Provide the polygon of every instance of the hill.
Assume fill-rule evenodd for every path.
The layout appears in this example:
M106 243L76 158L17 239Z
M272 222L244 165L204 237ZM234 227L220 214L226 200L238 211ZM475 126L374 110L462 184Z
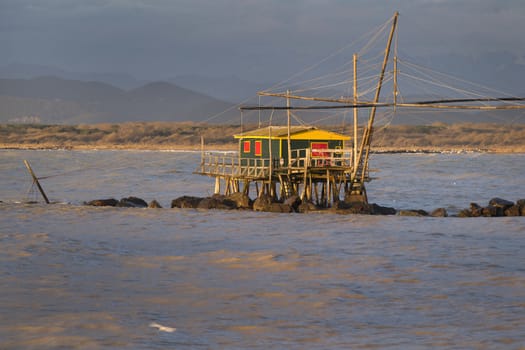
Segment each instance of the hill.
M53 124L72 123L70 124L108 122L113 123L131 121L201 121L231 108L232 104L211 97L170 83L162 82L150 83L134 89L126 90L105 83L68 80L55 77L39 77L30 79L0 79L0 122L38 122L46 124ZM237 116L237 111L233 111L231 115L224 114L223 121Z

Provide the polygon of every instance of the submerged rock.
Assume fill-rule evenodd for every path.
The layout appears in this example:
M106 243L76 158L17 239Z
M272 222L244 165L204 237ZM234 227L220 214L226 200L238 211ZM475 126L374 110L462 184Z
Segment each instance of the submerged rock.
M125 207L142 208L146 208L148 207L148 203L142 199L141 198L130 196L132 197L122 198L117 205L119 207Z
M116 207L119 202L119 201L113 198L108 198L110 199L99 199L90 201L85 203L85 205L96 206L109 206Z
M504 215L503 207L499 207L488 205L490 206L484 207L483 207L481 212L483 217L499 217Z
M199 203L203 198L199 197L189 196L183 196L176 199L172 200L171 204L171 208L197 208L197 207Z
M270 196L266 194L262 194L254 201L253 206L253 210L256 211L270 211L271 206L272 202L273 202L271 197Z
M205 209L219 209L230 210L238 208L236 202L223 195L215 195L211 197L203 197L183 196L176 199L172 200L171 204L171 208L182 208Z
M355 202L342 201L335 203L332 209L335 213L340 214L363 214L370 215L374 213L373 205L371 205L361 202Z
M448 214L446 209L444 208L438 208L431 212L430 216L435 217L448 217Z
M401 210L397 213L401 216L418 216L420 217L425 216L429 216L429 213L424 210Z
M289 213L293 212L293 210L291 206L287 204L274 202L274 203L271 204L268 211L270 212L277 213Z
M504 210L514 205L516 203L503 199L499 198L495 197L497 198L492 198L489 202L489 206L498 207L503 208Z
M148 208L162 208L162 207L158 201L154 200L149 203Z
M468 217L472 217L472 213L471 210L467 209L464 209L460 211L457 215L459 217L465 218Z
M227 199L233 201L238 209L251 209L253 206L253 202L249 197L249 196L241 192L236 192L232 194L227 196Z
M228 210L237 209L237 204L223 195L213 195L215 196L203 198L198 204L197 207L199 209L219 209Z
M514 205L504 210L504 215L507 216L520 216L521 214L521 207L518 205Z
M297 212L302 213L307 213L313 211L318 211L319 209L314 203L310 202L303 202L298 206L297 211Z
M376 215L395 215L397 212L398 211L394 208L390 207L386 207L378 205L374 203L372 204L373 214Z
M297 195L293 195L289 197L284 201L284 204L288 205L294 210L292 211L298 212L298 209L299 207L302 203L301 197Z
M525 206L521 204L525 204L525 200L519 200L515 203L507 200L495 197L490 200L487 206L482 207L476 203L471 203L469 209L464 209L459 212L457 216L460 217L493 217L512 216L516 216L525 215Z
M478 217L482 216L482 212L483 208L476 203L471 203L470 206L470 216L473 217Z

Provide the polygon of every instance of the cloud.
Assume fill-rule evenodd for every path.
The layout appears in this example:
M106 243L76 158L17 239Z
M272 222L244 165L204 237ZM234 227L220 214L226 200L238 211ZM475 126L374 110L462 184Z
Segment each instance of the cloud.
M4 48L0 64L10 61L56 65L69 69L99 71L123 71L145 77L197 73L220 76L234 74L253 79L272 71L275 75L290 74L290 70L302 67L349 43L387 20L396 10L400 11L400 43L405 51L418 55L433 55L451 52L478 54L489 51L508 51L519 57L525 56L525 24L525 2L518 0L501 1L495 0L394 0L387 3L379 0L264 0L45 0L0 0L0 47Z

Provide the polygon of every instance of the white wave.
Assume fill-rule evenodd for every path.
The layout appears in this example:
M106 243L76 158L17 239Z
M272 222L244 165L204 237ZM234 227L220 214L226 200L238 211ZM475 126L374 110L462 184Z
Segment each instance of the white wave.
M157 328L159 331L171 333L177 330L175 328L164 326L160 324L153 322L148 325L153 328Z

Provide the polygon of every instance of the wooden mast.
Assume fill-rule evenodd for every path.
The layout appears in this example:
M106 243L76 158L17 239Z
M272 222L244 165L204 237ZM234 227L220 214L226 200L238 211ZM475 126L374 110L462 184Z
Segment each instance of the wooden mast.
M358 110L355 106L353 110L354 123L353 132L354 136L353 145L354 145L353 150L353 166L356 168L357 162L358 132ZM353 89L354 105L357 105L357 101L358 97L357 92L357 54L353 54Z
M287 111L287 140L288 166L288 175L292 174L291 173L291 164L292 166L291 157L291 110L289 109L290 105L290 99L287 97L286 102L288 108ZM287 90L287 96L290 95L289 94L289 90Z
M398 90L397 87L397 80L398 76L397 67L397 56L395 56L394 59L393 64L394 62L393 73L393 101L394 107L393 105L394 111L395 112L396 111L397 101Z
M391 29L385 50L383 62L379 79L377 85L372 107L371 108L370 114L367 127L364 130L362 142L360 150L359 149L358 163L355 168L353 175L354 181L361 163L364 165L361 170L362 172L360 182L362 187L363 187L366 174L366 168L368 160L373 125L377 108L376 104L378 103L382 85L388 61L390 50L397 24L398 14L397 10L394 15ZM363 155L365 159L363 163Z

